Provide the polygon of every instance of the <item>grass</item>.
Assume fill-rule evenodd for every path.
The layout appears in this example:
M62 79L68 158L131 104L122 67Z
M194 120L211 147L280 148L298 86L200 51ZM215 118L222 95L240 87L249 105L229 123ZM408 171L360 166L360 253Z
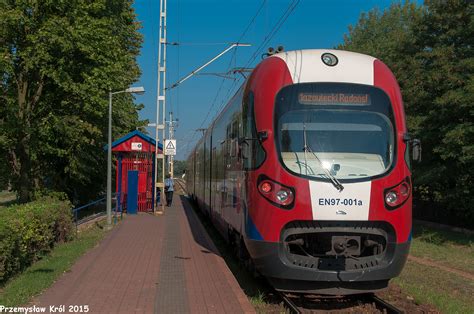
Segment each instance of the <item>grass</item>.
M393 282L399 285L404 292L414 297L417 303L432 304L444 313L474 313L474 282L468 278L433 267L422 265L412 261L408 261L400 277L394 279ZM460 233L419 226L415 225L410 255L430 260L437 264L470 273L474 273L474 237Z
M17 306L27 304L35 296L52 285L56 279L60 277L63 273L69 271L75 261L87 251L98 243L102 239L106 232L101 224L94 224L93 226L82 231L78 235L73 241L57 245L50 254L46 256L28 268L22 273L8 282L0 290L0 304L7 306Z
M474 305L474 301L472 297L474 294L474 283L470 280L451 273L444 272L436 268L432 268L409 261L406 265L401 275L392 281L399 285L405 293L412 296L418 304L432 304L443 313L473 313Z
M254 306L255 307L261 307L266 303L265 300L265 293L258 291L258 293L253 296L252 296L249 298L251 302Z
M416 226L414 226L414 234L410 254L414 256L431 260L442 265L473 274L474 274L474 236L451 231L439 230L431 228Z
M5 207L6 207L15 203L16 203L16 193L4 190L2 191L0 191L0 208Z

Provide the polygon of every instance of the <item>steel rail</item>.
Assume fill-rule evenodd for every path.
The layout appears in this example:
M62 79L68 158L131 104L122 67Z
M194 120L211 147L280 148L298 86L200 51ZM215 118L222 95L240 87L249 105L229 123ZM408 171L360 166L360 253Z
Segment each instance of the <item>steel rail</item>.
M277 291L277 293L283 301L285 305L291 313L298 314L302 313L302 312L298 306L288 297L285 293Z
M404 311L399 309L393 305L385 301L374 294L368 296L368 300L373 302L375 306L381 310L385 313L390 314L399 314L404 313Z
M183 192L187 193L184 181L183 179L176 179L175 177L174 181L179 184Z
M377 310L383 313L390 314L400 314L405 312L384 300L380 298L374 294L369 295L364 295L362 298L362 302L368 304L373 304ZM276 291L276 294L281 298L283 302L285 307L292 313L298 314L305 312L306 308L305 304L302 304L302 306L299 306L294 303L288 295L283 292ZM307 310L310 311L310 309Z

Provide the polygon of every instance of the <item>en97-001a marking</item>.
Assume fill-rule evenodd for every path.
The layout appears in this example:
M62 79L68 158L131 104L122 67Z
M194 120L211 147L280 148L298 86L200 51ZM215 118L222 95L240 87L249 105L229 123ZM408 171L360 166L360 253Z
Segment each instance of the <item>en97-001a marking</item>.
M356 198L343 198L345 199L337 198L319 198L318 203L321 206L336 206L340 205L347 206L363 206L363 201Z

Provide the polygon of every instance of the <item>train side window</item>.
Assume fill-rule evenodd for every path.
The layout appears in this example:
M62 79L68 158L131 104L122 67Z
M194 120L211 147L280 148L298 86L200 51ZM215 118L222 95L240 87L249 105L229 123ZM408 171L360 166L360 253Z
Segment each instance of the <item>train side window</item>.
M253 93L250 92L248 96L244 99L242 112L242 116L243 124L242 122L243 132L243 137L246 138L252 138L253 135L252 130L252 117L251 113L253 105Z
M231 140L230 141L230 157L237 157L238 153L238 143L237 139L233 139Z
M228 156L230 155L230 144L229 144L231 137L231 124L228 124L226 128L226 137L225 141L224 146L225 155Z
M236 118L232 123L232 138L237 138L238 136L238 121Z
M244 99L242 111L242 138L240 139L242 156L245 170L252 170L258 168L262 164L265 159L265 152L259 140L258 140L255 120L254 105L254 96L252 92L249 92L247 96Z
M229 153L230 157L237 157L238 153L238 140L237 142L238 136L238 121L239 120L235 119L231 122L231 134L229 144Z

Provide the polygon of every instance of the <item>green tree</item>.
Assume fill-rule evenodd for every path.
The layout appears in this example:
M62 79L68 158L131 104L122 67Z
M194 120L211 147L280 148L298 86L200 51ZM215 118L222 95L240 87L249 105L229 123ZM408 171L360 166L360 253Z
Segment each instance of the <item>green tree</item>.
M400 60L416 52L414 45L415 39L412 33L413 25L419 21L422 15L422 8L413 3L406 2L404 3L394 3L386 11L381 11L377 8L366 13L362 13L356 25L355 26L349 25L349 33L344 35L344 40L343 44L339 45L337 49L345 49L353 51L372 55L376 57L383 56L384 62L391 64L396 68L391 71L395 71L400 64Z
M186 161L176 160L174 160L174 176L177 177L181 177L184 172L185 172L186 168Z
M65 191L74 199L91 196L99 192L104 180L105 155L102 148L106 142L108 89L122 90L138 79L139 71L136 61L141 42L131 0L99 0L95 1L79 0L55 1L29 0L0 0L0 69L2 77L1 83L0 130L0 152L8 161L9 177L22 202L32 199L36 190L43 188ZM141 107L134 105L130 95L117 95L114 99L114 135L126 133L139 125L137 112Z
M474 127L473 123L474 107L473 45L474 35L473 4L460 0L435 0L426 2L422 7L408 2L395 4L383 12L376 10L362 15L356 26L350 27L343 44L337 48L370 54L382 60L392 69L402 89L410 132L422 140L423 152L423 162L415 166L415 194L418 207L424 206L429 208L439 220L468 225L474 223L474 204L471 197L473 193Z
M419 67L413 57L417 54L420 49L416 44L416 37L413 29L415 24L419 23L422 17L423 11L422 7L410 2L394 3L386 11L381 11L376 8L366 13L362 13L356 26L349 26L349 33L344 35L344 42L336 48L367 54L373 56L381 60L391 68L398 80L402 90L406 107L410 106L408 99L412 98L412 94L416 94L420 91L412 91L411 80L414 75L414 69Z
M410 100L414 103L409 113L416 117L412 126L422 139L425 153L423 162L417 169L418 182L424 194L420 195L423 199L436 204L439 211L445 211L447 217L455 217L458 221L472 224L474 220L474 202L472 196L474 192L473 180L474 176L474 16L474 4L460 0L440 1L425 1L425 12L420 22L413 27L416 35L416 46L420 48L416 58L420 66L415 79L420 98Z

